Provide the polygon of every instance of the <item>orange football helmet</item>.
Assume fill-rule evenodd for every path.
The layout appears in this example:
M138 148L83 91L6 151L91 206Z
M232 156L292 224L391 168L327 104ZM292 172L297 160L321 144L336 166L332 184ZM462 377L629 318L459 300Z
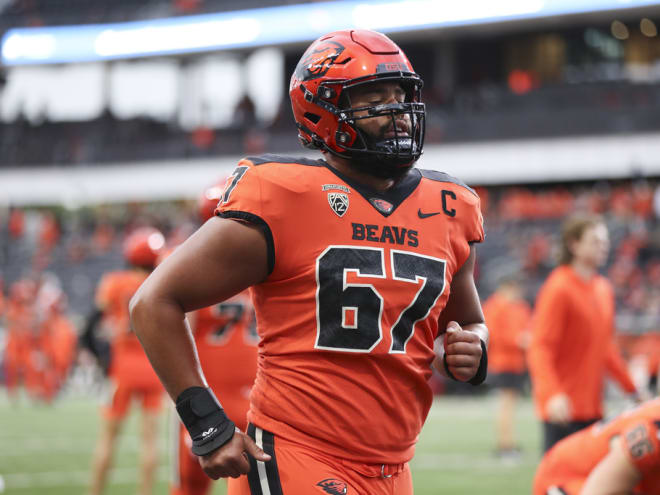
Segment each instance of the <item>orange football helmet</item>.
M304 146L314 149L320 149L350 160L352 164L373 175L384 177L397 176L407 171L422 154L425 126L425 106L421 101L422 79L414 72L408 59L398 46L385 35L369 30L344 30L325 35L313 42L301 58L291 78L289 90L294 117L299 131L298 136ZM347 89L358 86L383 81L397 81L407 94L404 103L384 104L352 108ZM378 116L389 116L395 129L394 119L408 113L412 126L410 134L395 135L391 138L376 140L358 128L355 121Z
M123 252L125 260L132 265L147 268L153 268L156 264L160 251L165 247L165 239L162 233L154 227L142 227L133 231L125 240L123 244Z

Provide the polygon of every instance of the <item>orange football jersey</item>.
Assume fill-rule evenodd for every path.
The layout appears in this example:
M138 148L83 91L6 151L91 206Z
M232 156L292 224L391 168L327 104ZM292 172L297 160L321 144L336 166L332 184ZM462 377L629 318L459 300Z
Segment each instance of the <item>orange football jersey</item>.
M260 339L257 377L252 393L249 420L265 430L332 455L361 462L397 464L409 460L432 401L432 392L428 385L440 312L446 303L452 278L469 256L471 242L481 242L484 236L478 196L459 181L439 172L413 169L387 192L376 192L351 180L321 160L294 159L268 155L241 161L228 182L216 214L261 226L268 244L270 276L252 289Z
M124 381L144 386L159 382L139 341L130 328L129 303L131 298L148 275L145 271L134 270L112 272L104 275L99 284L96 295L96 304L104 313L104 322L110 330L112 354L109 375Z
M586 480L590 473L608 453L611 440L615 437L621 436L624 449L630 460L642 474L642 479L635 489L635 493L654 494L660 493L660 399L655 399L622 414L610 421L600 421L587 429L567 437L552 448L546 455L539 466L534 481L534 495L545 495L548 488L554 485L565 489L565 485L575 487L568 495L579 494L579 488Z

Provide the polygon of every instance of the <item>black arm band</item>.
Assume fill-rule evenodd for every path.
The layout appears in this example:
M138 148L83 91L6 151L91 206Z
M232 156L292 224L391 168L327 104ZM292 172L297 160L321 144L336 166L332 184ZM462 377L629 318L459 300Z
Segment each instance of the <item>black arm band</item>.
M488 363L487 350L486 343L482 340L480 340L482 351L482 355L480 361L479 367L474 377L467 382L475 386L479 385L485 381L487 374ZM459 381L450 371L447 363L446 354L443 357L443 365L446 373L448 377L455 381Z
M487 376L488 362L487 347L484 341L480 340L481 345L482 353L478 370L474 377L467 382L475 386L479 385L484 382Z
M100 337L97 332L98 326L104 315L103 311L99 308L95 307L88 318L83 331L79 338L79 345L88 350L95 356L98 364L103 371L105 375L108 375L111 362L112 352L110 344L107 339Z
M231 440L235 431L235 425L227 416L210 388L196 387L191 387L181 392L176 401L176 409L184 425L187 429L192 439L192 453L198 456L203 456L219 448Z
M91 352L98 358L98 338L95 331L99 323L103 317L103 311L96 307L95 306L87 319L83 330L79 338L79 342L82 347L87 349Z

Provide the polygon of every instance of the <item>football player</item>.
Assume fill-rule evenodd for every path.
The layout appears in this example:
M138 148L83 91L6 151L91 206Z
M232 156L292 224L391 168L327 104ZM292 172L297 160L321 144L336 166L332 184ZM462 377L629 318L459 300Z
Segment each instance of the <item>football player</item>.
M133 326L192 437L192 450L210 477L230 477L228 494L326 493L407 495L414 491L408 462L433 399L428 382L434 360L442 371L456 380L478 384L485 379L488 334L474 282L475 246L485 238L478 196L468 186L442 172L414 169L423 147L425 108L421 100L422 81L400 48L383 34L367 30L348 30L331 33L315 41L302 57L291 79L290 94L298 132L303 145L323 152L322 160L268 155L241 160L226 187L215 217L207 222L151 274L131 301ZM207 386L183 313L224 300L251 286L260 340L257 375L251 395L248 432L239 431Z
M525 352L529 342L530 332L531 306L523 299L522 282L513 276L506 276L501 279L494 293L484 302L483 311L490 332L489 363L489 384L497 389L496 436L496 455L504 459L518 459L521 450L516 443L514 434L516 406L519 398L524 389L526 378Z
M45 274L40 281L39 288L35 298L36 327L35 338L36 349L33 353L33 360L39 361L34 368L38 397L48 402L52 401L63 386L75 356L76 338L75 327L66 313L66 296L62 290L56 277L50 274Z
M135 230L124 241L123 249L124 257L131 268L105 274L100 281L96 292L95 311L88 321L81 343L93 352L98 352L98 346L92 344L98 323L102 321L109 330L110 352L108 375L112 386L112 396L110 402L103 410L103 421L93 460L90 494L100 495L105 485L119 431L133 400L140 401L142 409L142 450L138 493L142 495L152 494L157 463L157 419L161 407L162 387L139 342L130 327L128 307L130 299L155 265L158 256L165 243L162 233L155 228L143 227Z
M660 494L660 399L656 398L643 404L635 409L623 413L610 421L601 421L586 429L570 435L555 445L543 458L537 470L534 481L533 495L607 495L630 494Z
M7 393L12 400L17 400L18 385L29 387L29 378L32 374L31 363L31 356L33 352L35 327L34 300L37 290L35 282L29 278L17 280L11 285L6 314L7 338L4 354Z
M223 405L229 417L234 418L238 427L244 431L247 426L247 413L249 406L249 393L255 378L257 363L257 349L256 320L249 294L245 291L237 295L217 304L199 310L187 316L192 328L199 359L210 388L223 399ZM175 448L174 477L171 488L171 495L206 495L209 491L211 480L203 471L196 456L191 452L191 439L184 425L177 420L175 437L178 441ZM224 190L226 178L204 190L198 201L198 215L203 223L211 218Z

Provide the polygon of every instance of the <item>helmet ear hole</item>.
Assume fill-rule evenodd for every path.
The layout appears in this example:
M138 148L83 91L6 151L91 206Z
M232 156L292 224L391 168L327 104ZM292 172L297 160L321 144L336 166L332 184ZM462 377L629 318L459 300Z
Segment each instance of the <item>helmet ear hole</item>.
M350 134L346 132L338 131L337 131L335 135L335 138L337 142L344 146L348 146L350 144L351 138Z
M305 112L304 114L304 118L308 120L314 124L316 124L321 120L321 116L320 115L309 112Z

